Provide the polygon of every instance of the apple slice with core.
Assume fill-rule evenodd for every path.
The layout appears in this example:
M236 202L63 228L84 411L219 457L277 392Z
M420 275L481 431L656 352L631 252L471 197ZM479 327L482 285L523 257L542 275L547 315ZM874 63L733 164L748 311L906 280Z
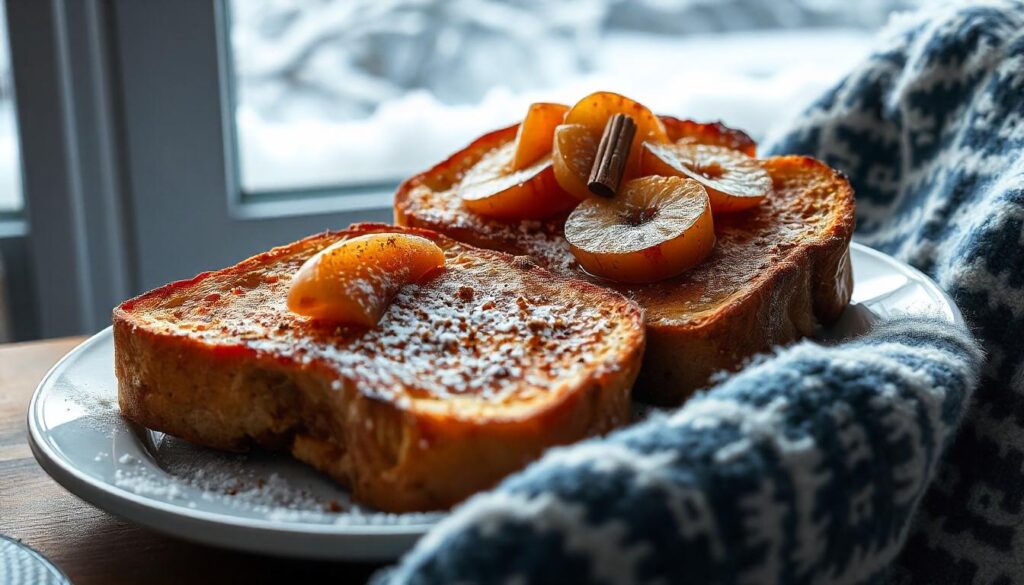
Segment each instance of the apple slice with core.
M654 282L677 275L704 260L712 251L715 241L712 215L706 190L697 181L676 177L644 177L624 183L615 199L592 197L581 203L570 215L565 225L565 235L573 254L584 270L594 275L621 282L636 283Z
M702 184L707 190L713 212L724 213L739 211L758 205L772 190L772 179L758 160L736 150L720 146L688 143L672 144L644 143L642 155L642 167L645 174L664 176L674 176L690 178Z

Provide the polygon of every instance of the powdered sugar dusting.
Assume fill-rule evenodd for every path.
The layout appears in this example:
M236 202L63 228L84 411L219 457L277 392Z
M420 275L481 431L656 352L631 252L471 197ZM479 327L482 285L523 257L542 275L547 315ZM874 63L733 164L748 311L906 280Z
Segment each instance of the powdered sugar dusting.
M338 364L344 376L368 380L370 387L383 391L398 385L414 388L414 395L439 397L471 394L495 401L507 400L511 393L541 392L555 379L570 379L592 364L598 353L606 348L600 341L604 328L611 328L611 321L598 308L552 304L539 290L532 296L517 274L494 275L490 266L463 266L461 270L503 279L504 285L475 290L471 297L458 291L466 289L462 279L443 278L426 286L408 286L400 292L378 327L360 338L353 351L324 348L321 355Z
M283 304L289 277L308 256L337 240L338 236L326 236L289 256L281 255L272 263L245 273L242 287L238 273L216 273L180 295L154 297L155 304L137 313L153 326L215 345L241 344L265 355L331 371L342 379L331 386L339 390L350 384L362 391L403 405L409 399L445 399L456 396L492 403L529 399L551 393L597 367L615 368L625 340L634 338L640 319L638 310L622 298L598 288L566 281L540 270L527 259L514 259L445 242L447 268L420 285L407 285L399 291L377 325L368 329L317 325L289 312Z
M59 407L64 411L64 419L73 420L92 431L110 437L119 413L116 395L111 390L110 383L87 379L78 376L63 395L64 399Z
M201 448L171 437L164 437L148 462L128 453L118 456L113 480L115 485L136 494L184 506L191 509L220 510L268 521L346 525L404 525L429 523L437 520L441 513L419 513L397 514L379 512L352 503L346 493L292 459L272 454L232 455Z

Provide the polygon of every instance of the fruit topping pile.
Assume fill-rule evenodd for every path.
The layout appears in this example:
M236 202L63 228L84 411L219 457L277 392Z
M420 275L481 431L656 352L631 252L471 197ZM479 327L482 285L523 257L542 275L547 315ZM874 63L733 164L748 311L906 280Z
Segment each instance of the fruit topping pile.
M757 205L772 192L771 178L748 144L722 144L697 132L672 142L662 121L642 104L615 93L597 91L570 107L558 104L539 103L531 105L512 142L492 150L464 174L458 190L465 207L476 214L505 220L546 219L571 211L565 224L565 236L580 266L592 275L622 282L638 283L653 282L675 276L706 259L715 246L713 214L741 212Z

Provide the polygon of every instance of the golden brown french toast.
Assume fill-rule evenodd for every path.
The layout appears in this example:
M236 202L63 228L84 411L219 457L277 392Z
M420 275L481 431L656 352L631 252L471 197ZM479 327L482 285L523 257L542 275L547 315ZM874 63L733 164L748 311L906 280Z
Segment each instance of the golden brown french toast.
M714 215L715 248L705 261L679 276L649 284L625 284L597 278L581 270L564 236L566 212L544 221L511 221L487 218L465 209L458 194L463 173L484 155L516 138L517 125L483 136L442 163L405 181L396 192L394 207L396 224L432 229L472 245L528 256L558 275L584 279L616 290L637 301L646 311L647 351L635 391L639 398L661 404L677 404L706 383L713 372L737 367L749 356L809 334L819 325L834 322L848 302L853 287L848 251L854 224L853 192L844 176L820 162L804 156L775 157L762 161L772 180L772 192L760 205L743 212ZM662 116L669 139L724 146L754 155L754 143L744 134L717 124L701 124Z
M446 508L525 465L549 446L574 441L629 422L629 392L638 371L644 347L643 315L639 306L611 290L550 273L526 258L474 248L430 231L363 223L338 232L322 233L256 256L234 266L164 286L123 303L114 312L115 362L121 412L130 420L198 444L226 450L244 450L254 445L284 449L349 486L356 500L389 512ZM297 316L285 307L290 278L308 258L333 243L363 234L405 232L428 238L444 250L446 268L400 290L374 327L331 325Z

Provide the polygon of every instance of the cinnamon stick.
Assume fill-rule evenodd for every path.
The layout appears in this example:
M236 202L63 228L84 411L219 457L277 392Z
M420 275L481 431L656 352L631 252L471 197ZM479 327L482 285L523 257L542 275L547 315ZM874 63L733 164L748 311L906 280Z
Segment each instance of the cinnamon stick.
M594 194L608 198L613 197L618 190L636 131L636 124L632 118L623 114L615 114L609 118L605 125L588 181L588 189Z

